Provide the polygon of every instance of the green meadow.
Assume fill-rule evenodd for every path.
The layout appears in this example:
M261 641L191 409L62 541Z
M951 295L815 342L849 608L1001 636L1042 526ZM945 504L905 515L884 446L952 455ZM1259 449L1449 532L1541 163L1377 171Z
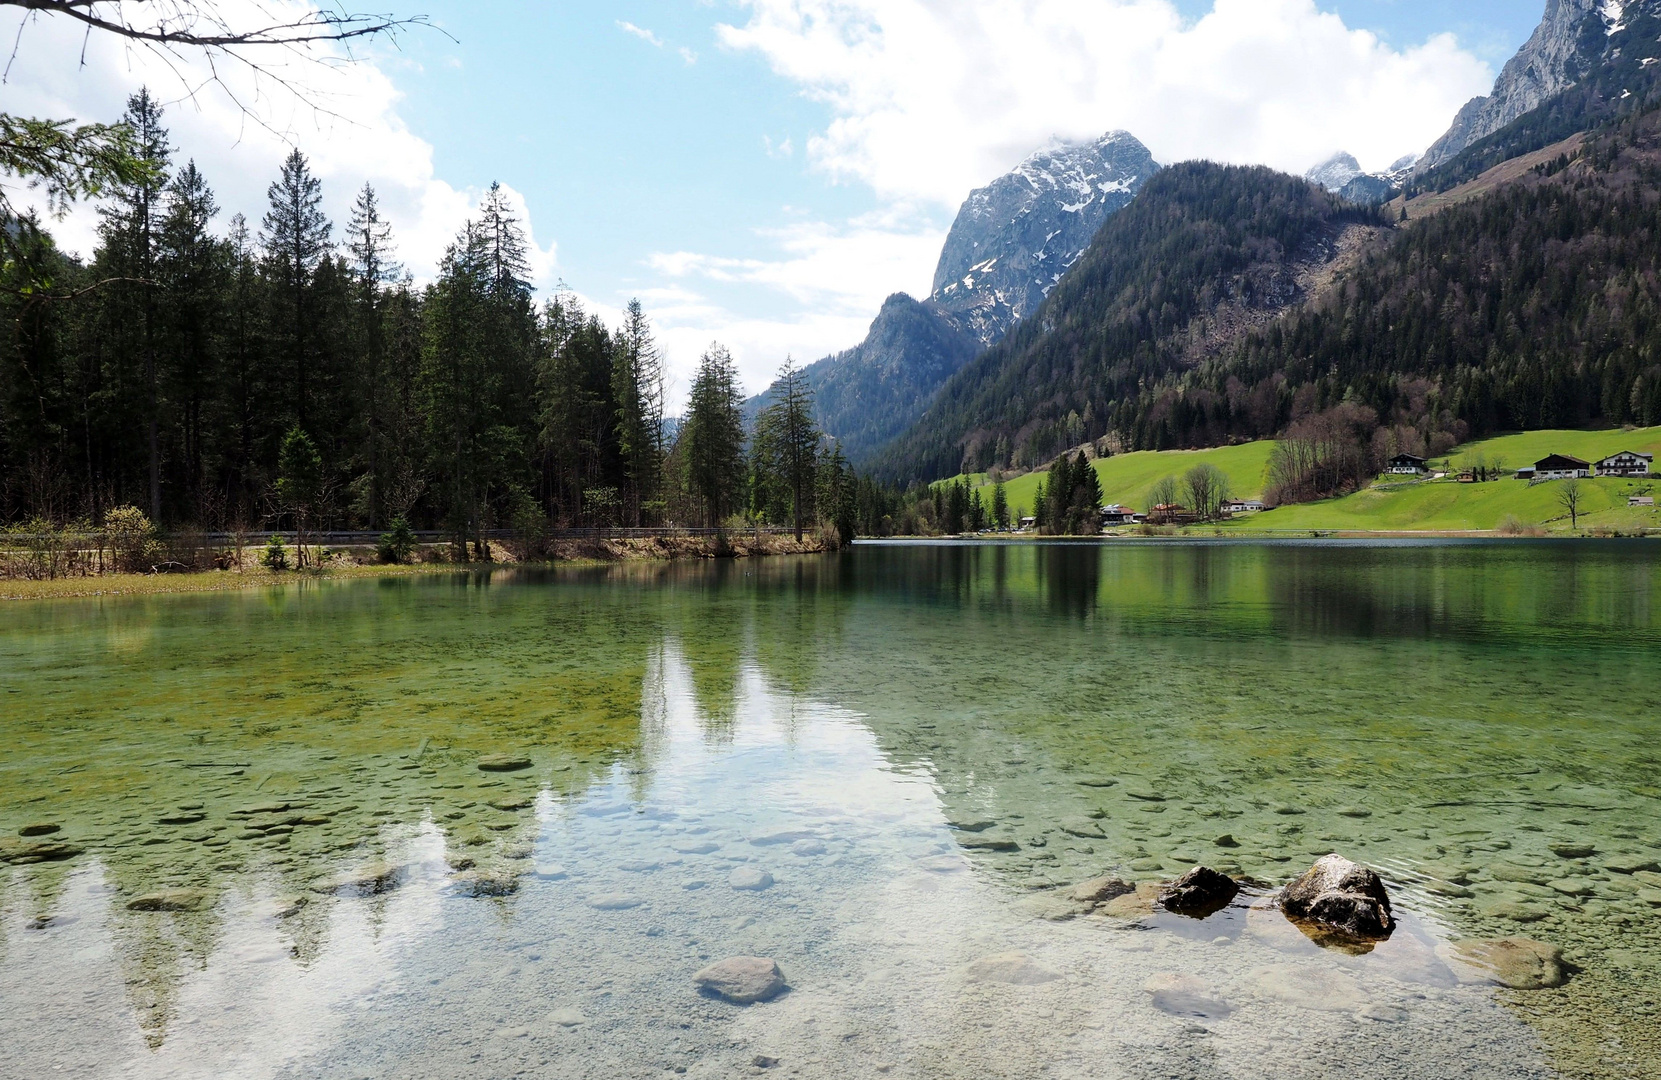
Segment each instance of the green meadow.
M1232 532L1264 530L1491 531L1512 518L1523 525L1555 531L1569 528L1568 515L1559 501L1560 483L1530 484L1510 478L1482 483L1459 483L1451 478L1439 480L1384 477L1366 489L1344 497L1282 508L1241 518L1221 526ZM1164 476L1180 477L1198 463L1211 463L1227 475L1232 496L1259 498L1266 487L1272 440L1240 445L1196 451L1144 451L1113 456L1093 463L1102 484L1103 501L1146 509L1151 488ZM1624 449L1661 455L1661 426L1643 429L1590 431L1550 430L1504 435L1463 445L1435 462L1456 471L1482 463L1510 471L1556 452L1594 461ZM1661 528L1661 515L1652 509L1629 509L1630 494L1661 494L1661 479L1633 480L1599 478L1583 483L1582 528ZM1011 510L1030 515L1042 473L1033 473L1005 482ZM988 499L991 488L984 473L970 477Z

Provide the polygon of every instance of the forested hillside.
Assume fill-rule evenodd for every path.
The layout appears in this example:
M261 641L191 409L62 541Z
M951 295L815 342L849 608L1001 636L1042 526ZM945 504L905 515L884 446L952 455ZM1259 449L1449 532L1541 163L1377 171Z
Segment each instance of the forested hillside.
M1080 441L1112 431L1131 433L1165 418L1145 416L1160 403L1145 392L1245 327L1262 322L1300 297L1299 274L1330 259L1344 226L1378 222L1375 212L1342 201L1304 181L1264 168L1230 167L1198 162L1171 167L1150 178L1135 201L1106 222L1087 251L1033 315L946 384L922 419L885 451L877 466L881 475L932 477L982 471L992 465L1031 466Z

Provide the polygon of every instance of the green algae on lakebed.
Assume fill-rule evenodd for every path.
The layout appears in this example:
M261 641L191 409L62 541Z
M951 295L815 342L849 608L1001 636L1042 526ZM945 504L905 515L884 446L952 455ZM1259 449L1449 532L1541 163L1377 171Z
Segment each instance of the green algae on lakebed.
M1493 1075L1473 1054L1505 1052L1516 1075L1656 1076L1661 936L1658 572L1642 545L1544 544L862 546L835 557L362 582L306 591L46 603L7 608L0 627L0 1033L32 1073L77 1060L97 1073L227 1068L219 1015L239 978L308 988L316 1003L272 1009L262 1025L283 1034L377 1003L373 1016L305 1046L266 1038L264 1075L305 1075L391 1059L483 1076L476 1054L563 1076L718 1063L733 1042L792 1036L799 1062L831 1076L854 1060L923 1076L1007 1064L968 1018L989 1008L1014 1030L1076 1029L1027 1050L1052 1063L1159 1058L1167 1025L1207 1027L1212 1070L1278 1053L1260 1040L1365 1041L1376 1054L1437 1061L1442 1075ZM1263 898L1328 850L1374 865L1386 876L1411 925L1372 957L1331 956L1284 929ZM1048 923L1034 916L1055 887L1112 870L1147 881L1172 876L1200 861L1263 883L1240 907L1193 926L1169 918ZM1451 942L1513 934L1563 946L1574 976L1555 990L1499 991L1455 979ZM708 1011L686 980L727 947L776 953L793 987L766 1022ZM1058 976L1013 1006L960 974L1013 940ZM1306 986L1340 987L1346 1013L1315 1008ZM1162 1007L1216 998L1228 1012L1182 1017ZM437 1010L465 1020L438 1040L421 1022ZM1161 975L1210 981L1212 995L1175 993ZM774 887L730 888L729 871L761 870ZM67 968L86 984L41 990L43 973ZM1142 971L1123 1000L1078 1004ZM915 1028L887 1014L914 1004Z

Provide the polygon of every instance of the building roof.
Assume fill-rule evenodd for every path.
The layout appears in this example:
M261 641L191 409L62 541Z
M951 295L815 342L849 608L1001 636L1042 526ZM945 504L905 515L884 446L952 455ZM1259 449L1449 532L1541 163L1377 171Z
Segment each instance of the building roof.
M1634 457L1647 461L1653 461L1653 454L1630 451L1621 451L1600 460L1599 465L1611 461L1619 457L1626 456Z
M1535 462L1535 469L1543 471L1590 468L1589 462L1568 455L1552 454Z
M1390 459L1392 463L1406 461L1411 461L1423 464L1427 459L1423 457L1406 453L1400 453Z

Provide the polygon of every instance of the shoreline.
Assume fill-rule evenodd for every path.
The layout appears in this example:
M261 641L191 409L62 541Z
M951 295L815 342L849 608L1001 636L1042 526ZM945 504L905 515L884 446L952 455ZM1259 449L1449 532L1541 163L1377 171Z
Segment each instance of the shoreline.
M819 554L834 550L816 535L805 535L800 544L789 536L733 536L719 553L711 541L703 538L661 538L555 542L551 558L519 560L500 543L494 545L507 558L471 562L423 561L399 564L336 562L319 569L272 571L258 565L235 569L213 569L175 573L118 573L45 579L0 578L0 602L30 600L180 594L235 591L344 580L432 576L527 567L544 568L591 568L629 563L670 562L681 559L752 558L779 555Z

